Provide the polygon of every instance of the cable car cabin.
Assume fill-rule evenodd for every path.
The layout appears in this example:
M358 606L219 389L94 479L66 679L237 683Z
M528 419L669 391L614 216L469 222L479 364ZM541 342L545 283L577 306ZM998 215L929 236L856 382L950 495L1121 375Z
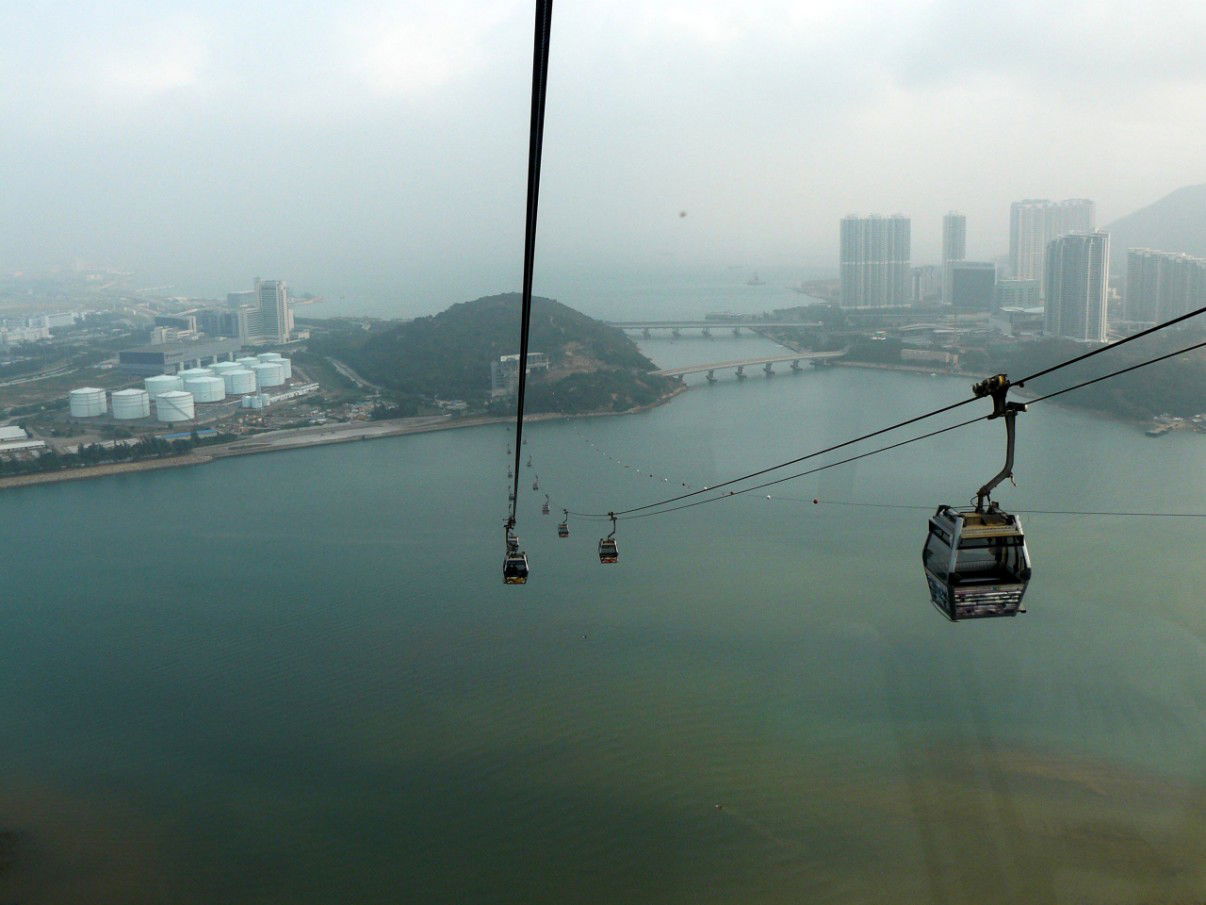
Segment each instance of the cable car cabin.
M598 547L598 553L601 564L613 564L618 562L618 546L616 540L610 537L600 539Z
M923 552L923 562L932 600L935 606L952 621L980 617L1012 616L1025 611L1022 600L1031 576L1030 562L1020 519L991 503L984 512L940 506L929 521L929 532Z
M503 578L505 584L526 584L529 571L528 562L525 551L509 550L505 557L503 565Z
M560 523L559 522L557 531L559 538L568 538L570 535L568 524L564 521Z

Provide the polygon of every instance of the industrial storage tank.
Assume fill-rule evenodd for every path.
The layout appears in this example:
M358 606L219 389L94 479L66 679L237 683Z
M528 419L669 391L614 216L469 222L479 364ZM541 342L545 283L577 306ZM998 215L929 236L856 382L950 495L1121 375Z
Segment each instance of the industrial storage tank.
M193 395L195 402L202 403L221 402L225 395L225 384L223 378L212 376L202 376L185 380L185 390Z
M282 359L282 354L275 352L263 352L265 353L260 353L256 356L259 361L264 362L274 362Z
M236 395L248 393L254 393L257 388L255 374L251 370L241 368L224 371L221 376L225 384L226 395Z
M234 361L221 361L209 366L209 370L213 372L215 376L220 376L227 371L243 368L243 366Z
M156 399L156 411L158 420L162 422L174 422L192 420L194 416L194 400L191 393L180 391L170 391L160 394Z
M284 383L283 369L278 362L261 362L250 369L256 374L257 389L279 386Z
M91 417L105 414L107 410L106 394L104 389L87 387L70 390L69 396L69 409L71 417Z
M292 377L291 360L288 358L283 357L272 363L274 363L282 366L284 379L288 380Z
M267 407L269 397L263 394L243 395L241 402L242 407L248 409L253 409L258 410Z
M245 368L249 369L255 365L260 363L259 359L254 356L247 356L237 359L236 363Z
M180 370L176 375L187 384L188 380L199 377L213 377L213 372L208 368L191 368L189 369Z
M113 392L112 395L112 414L115 419L135 419L146 418L150 416L150 395L147 390L132 388Z
M144 386L149 395L154 398L165 392L183 390L183 381L179 376L163 374L146 378L144 382Z

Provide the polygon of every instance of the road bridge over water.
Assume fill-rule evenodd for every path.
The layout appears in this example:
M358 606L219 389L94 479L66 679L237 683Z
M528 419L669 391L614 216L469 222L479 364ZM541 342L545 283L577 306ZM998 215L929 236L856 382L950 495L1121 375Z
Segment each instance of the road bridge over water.
M800 362L806 360L817 362L823 362L840 357L845 354L846 350L826 352L800 352L781 355L764 356L663 369L653 372L655 375L673 377L696 373L706 373L709 382L716 382L715 371L734 369L739 380L748 377L744 372L746 367L754 367L761 365L765 375L770 378L775 374L773 364L791 362L791 371L796 372L801 371Z
M685 320L666 320L662 321L641 321L607 322L608 325L626 332L639 330L647 339L654 330L669 331L677 338L683 331L698 331L705 337L711 336L712 331L729 330L735 335L740 335L742 331L755 332L760 328L819 328L824 326L818 322L786 321L747 321Z

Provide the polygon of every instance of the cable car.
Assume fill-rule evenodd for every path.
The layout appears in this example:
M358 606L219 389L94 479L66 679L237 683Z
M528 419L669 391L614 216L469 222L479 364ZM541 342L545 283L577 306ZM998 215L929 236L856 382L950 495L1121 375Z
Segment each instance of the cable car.
M952 621L973 618L1016 615L1026 611L1022 602L1031 574L1030 560L1020 519L993 503L981 511L940 506L929 521L929 533L923 551L923 562L933 604Z
M538 476L537 476L533 483L532 488L533 491L538 491L539 487Z
M545 493L545 499L542 505L541 510L543 515L550 515L549 495Z
M570 534L568 524L568 510L563 509L563 519L558 526L558 538L568 538Z
M503 579L505 584L526 584L528 578L529 568L526 553L521 551L508 552L504 559L503 568Z
M507 549L503 565L503 579L505 584L526 584L529 572L529 567L526 552L519 550L519 538L512 533L510 523L506 530L506 537Z
M618 562L618 545L614 537L616 529L616 518L614 514L609 514L613 524L612 531L605 537L600 539L598 546L598 555L601 564L613 564Z
M526 465L529 468L533 467L532 458L530 454L529 456Z
M991 492L1007 477L1011 479L1014 456L1016 414L1026 411L1026 405L1006 401L1006 395L1011 385L1005 374L999 374L973 385L974 396L991 396L995 407L989 419L1003 418L1006 425L1007 448L1005 466L977 491L975 508L960 509L941 504L929 520L927 537L923 550L923 565L933 605L952 621L972 618L1013 616L1026 611L1021 603L1031 577L1031 564L1020 519L991 500Z

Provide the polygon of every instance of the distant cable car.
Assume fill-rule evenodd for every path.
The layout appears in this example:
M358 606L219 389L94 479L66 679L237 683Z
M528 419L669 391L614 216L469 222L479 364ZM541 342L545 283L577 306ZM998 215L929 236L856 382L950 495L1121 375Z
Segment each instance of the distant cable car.
M598 546L598 553L599 559L602 564L613 564L618 562L618 545L614 537L616 529L616 517L613 513L609 513L612 523L612 531L605 537L600 539Z
M530 468L533 467L533 464L531 455L529 455L526 465L526 466Z
M1006 401L1009 383L1005 375L996 375L972 387L976 396L992 395L994 403L992 418L1003 417L1006 423L1007 449L1005 465L997 475L977 491L975 508L959 509L941 504L929 521L929 531L923 551L923 564L933 604L952 621L972 618L1012 616L1025 611L1022 601L1031 576L1031 564L1020 519L989 499L996 486L1007 477L1012 478L1016 413L1026 411L1025 405Z
M570 535L568 524L568 512L564 509L565 516L562 521L558 525L558 538L568 538Z
M503 579L505 584L526 584L529 572L529 567L526 552L519 550L519 538L512 533L513 523L508 522L506 529L506 552L503 565Z
M539 487L538 474L533 482L532 489L534 491L538 491Z
M541 510L543 515L549 515L550 513L549 495L545 493L545 499L542 505L542 509Z

